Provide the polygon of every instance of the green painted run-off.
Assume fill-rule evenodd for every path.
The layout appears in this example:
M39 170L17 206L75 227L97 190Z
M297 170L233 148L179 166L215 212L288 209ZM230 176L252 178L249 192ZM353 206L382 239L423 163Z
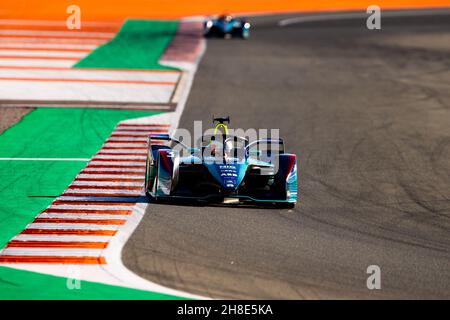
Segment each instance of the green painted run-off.
M133 69L152 69L169 70L173 68L162 65L158 62L165 49L172 39L177 29L178 21L157 21L135 20L127 20L115 38L106 44L101 46L95 50L88 56L77 63L74 68L110 68Z

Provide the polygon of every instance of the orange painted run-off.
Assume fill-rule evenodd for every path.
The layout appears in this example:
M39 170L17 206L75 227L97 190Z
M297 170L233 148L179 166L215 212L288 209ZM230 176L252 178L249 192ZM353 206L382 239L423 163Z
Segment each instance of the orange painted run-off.
M206 1L192 0L135 0L121 1L99 0L53 0L16 0L14 1L3 1L0 10L0 18L15 19L38 19L65 20L67 16L66 9L69 5L75 4L81 7L82 20L91 21L117 21L126 18L179 18L184 16L216 14L225 12L238 13L312 11L333 10L365 9L370 5L374 4L374 0L318 0L314 1L298 0L225 0ZM449 0L379 0L375 3L384 9L450 6Z
M0 263L47 263L70 264L106 264L106 261L104 257L88 257L66 256L23 256L5 255L0 257Z
M22 241L12 240L7 244L6 248L80 248L99 249L103 249L107 248L108 243L104 242L73 242L51 241Z

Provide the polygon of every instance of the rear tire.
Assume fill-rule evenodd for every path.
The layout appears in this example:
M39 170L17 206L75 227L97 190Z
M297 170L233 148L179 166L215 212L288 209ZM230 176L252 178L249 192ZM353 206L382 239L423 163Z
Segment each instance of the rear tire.
M295 203L291 203L285 202L287 203L276 203L275 207L277 208L284 209L291 209L295 208Z

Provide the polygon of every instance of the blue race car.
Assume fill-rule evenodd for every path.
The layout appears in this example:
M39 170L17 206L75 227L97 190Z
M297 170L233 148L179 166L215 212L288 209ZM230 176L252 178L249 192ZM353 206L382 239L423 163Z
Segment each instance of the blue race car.
M188 147L178 140L166 134L158 134L149 136L145 183L146 194L155 202L171 200L188 200L205 203L241 204L250 203L268 204L286 208L293 208L297 201L297 158L295 154L285 153L283 139L263 139L250 142L245 138L230 134L228 128L229 118L213 118L215 126L212 135L203 135L195 148Z
M205 21L204 26L204 33L205 37L219 37L223 38L228 37L239 37L243 39L247 39L250 34L250 23L245 20L235 18L229 15L223 15L219 17L220 18Z

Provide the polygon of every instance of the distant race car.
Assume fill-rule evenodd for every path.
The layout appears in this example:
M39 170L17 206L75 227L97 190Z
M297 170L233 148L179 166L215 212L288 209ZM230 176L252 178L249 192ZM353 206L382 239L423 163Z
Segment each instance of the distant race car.
M190 148L167 134L158 134L149 136L145 183L147 195L157 202L163 200L192 200L204 203L223 203L228 204L263 203L280 207L290 208L294 207L297 201L297 158L295 154L285 153L283 139L263 139L250 142L245 138L230 134L228 129L229 117L225 118L214 118L214 134L208 135L203 135L195 148Z
M204 26L204 33L205 37L239 37L245 39L249 38L250 32L250 23L245 20L241 19L235 18L229 15L223 15L218 18L205 21Z

